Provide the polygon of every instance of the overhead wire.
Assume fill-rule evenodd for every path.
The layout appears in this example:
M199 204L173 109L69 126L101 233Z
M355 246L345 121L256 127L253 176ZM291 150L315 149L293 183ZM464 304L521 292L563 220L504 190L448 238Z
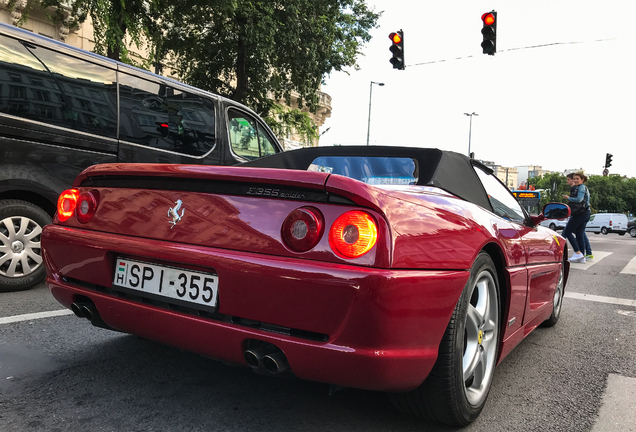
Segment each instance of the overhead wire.
M497 53L501 53L518 50L531 49L559 45L566 45L590 43L586 41L573 41L571 42L557 42L530 46L511 48L497 51ZM443 59L432 61L412 64L410 65L406 65L406 67L411 67L439 63L458 60L466 59L471 58L476 56L474 55L470 55L447 59ZM598 39L590 42L603 42L617 39L615 38L608 38L606 39Z

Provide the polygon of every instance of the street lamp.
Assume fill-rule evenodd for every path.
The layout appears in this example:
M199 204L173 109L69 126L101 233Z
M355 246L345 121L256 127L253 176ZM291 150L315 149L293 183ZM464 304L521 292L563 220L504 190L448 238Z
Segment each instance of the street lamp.
M386 84L382 83L370 81L370 88L369 107L368 123L367 140L367 147L369 144L370 122L371 113L371 109L372 93L373 84L377 84L379 86L383 86Z
M468 153L469 158L471 154L470 150L471 146L471 142L472 124L472 117L474 116L478 116L478 114L474 112L470 113L465 113L463 114L470 117L469 130L469 138Z

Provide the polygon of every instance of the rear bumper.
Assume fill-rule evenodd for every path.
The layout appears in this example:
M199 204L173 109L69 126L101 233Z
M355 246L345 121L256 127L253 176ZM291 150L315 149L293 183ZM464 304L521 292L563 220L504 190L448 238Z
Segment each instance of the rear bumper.
M299 378L357 388L388 391L405 391L417 387L426 377L436 361L438 346L456 303L469 275L467 271L399 271L339 265L140 239L49 225L45 228L42 241L47 272L47 283L52 294L65 308L84 296L94 303L101 318L110 327L210 357L235 363L246 364L243 355L248 341L256 340L274 344L284 352L292 370ZM119 295L111 290L115 259L120 256L216 272L219 279L219 304L215 316L203 316L143 302L137 299ZM268 323L278 328L289 328L326 336L322 341L243 325L236 317L251 322Z

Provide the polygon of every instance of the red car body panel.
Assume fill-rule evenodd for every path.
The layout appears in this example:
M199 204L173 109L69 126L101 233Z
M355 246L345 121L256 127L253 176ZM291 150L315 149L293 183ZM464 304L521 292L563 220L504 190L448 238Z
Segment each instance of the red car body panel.
M487 250L499 268L502 287L502 325L499 361L534 328L550 316L555 286L563 260L565 240L549 229L520 227L440 189L417 186L387 190L348 178L325 173L261 168L123 164L89 167L74 183L80 191L94 191L100 198L94 218L84 225L74 218L45 227L42 238L48 285L55 298L67 308L81 297L91 299L107 326L218 359L245 364L243 352L250 339L274 344L285 353L292 371L300 378L372 390L403 391L414 389L423 382L436 361L438 346L467 280L472 263L480 250ZM120 257L217 274L219 279L217 315L209 317L170 309L117 294L111 289L116 259ZM352 209L367 211L378 224L378 242L367 254L349 260L332 252L326 233L312 250L300 253L290 250L281 240L281 225L289 213L303 205L318 209L324 217L326 230L340 214ZM89 179L187 179L207 185L214 181L246 183L244 195L198 191L91 185ZM166 212L179 199L187 204L188 216L171 228ZM309 190L343 198L342 203L304 201L301 195ZM296 331L286 334L243 324L253 321ZM294 199L285 200L271 194L280 192L278 185L296 190ZM324 334L324 341L301 337L296 334Z

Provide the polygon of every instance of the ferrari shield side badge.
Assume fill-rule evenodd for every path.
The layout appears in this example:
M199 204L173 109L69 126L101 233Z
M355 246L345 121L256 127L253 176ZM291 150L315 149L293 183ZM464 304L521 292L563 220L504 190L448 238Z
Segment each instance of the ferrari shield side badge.
M181 220L184 214L185 210L185 208L181 209L183 203L180 199L175 202L175 206L170 208L168 211L167 215L173 219L168 222L172 225L171 229ZM179 210L181 210L181 214L179 214Z

